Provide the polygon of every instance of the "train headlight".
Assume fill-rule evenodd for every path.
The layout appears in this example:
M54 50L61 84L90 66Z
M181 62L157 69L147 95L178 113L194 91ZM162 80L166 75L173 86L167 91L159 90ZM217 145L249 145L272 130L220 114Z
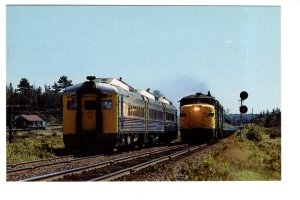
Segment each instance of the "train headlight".
M193 110L197 112L201 111L200 110L200 107L194 107Z

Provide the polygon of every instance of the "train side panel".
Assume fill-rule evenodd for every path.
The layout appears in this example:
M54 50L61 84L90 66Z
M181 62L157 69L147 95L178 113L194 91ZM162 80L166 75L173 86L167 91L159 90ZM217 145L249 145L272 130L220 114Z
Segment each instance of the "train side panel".
M101 104L103 120L103 134L117 134L118 132L118 111L119 113L118 106L118 94L111 94L106 97L108 98L102 98Z
M75 134L76 132L76 121L77 105L77 101L74 99L72 99L72 95L68 94L64 94L63 97L63 129L64 135L67 134Z

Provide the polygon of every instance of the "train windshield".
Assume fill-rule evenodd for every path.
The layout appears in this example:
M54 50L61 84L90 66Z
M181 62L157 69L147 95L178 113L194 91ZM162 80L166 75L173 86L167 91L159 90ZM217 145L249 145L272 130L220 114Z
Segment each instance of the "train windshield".
M207 104L214 105L214 99L210 98L190 98L188 99L184 99L180 101L180 107L188 104L194 104L203 103Z
M84 102L84 106L85 110L95 110L97 106L97 104L95 100L87 100Z

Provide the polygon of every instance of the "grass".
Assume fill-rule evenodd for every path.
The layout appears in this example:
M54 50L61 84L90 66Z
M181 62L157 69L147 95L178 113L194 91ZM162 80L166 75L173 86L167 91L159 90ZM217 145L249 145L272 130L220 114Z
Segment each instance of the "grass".
M13 163L29 161L44 159L54 157L61 153L63 149L64 145L63 146L62 132L58 131L44 130L33 130L35 131L21 132L17 132L14 136L13 143L8 143L8 136L7 138L6 147L7 163Z
M272 128L268 129L259 127L254 127L246 126L242 133L242 141L238 135L232 139L218 143L214 149L207 154L195 165L195 161L185 161L181 167L179 173L173 169L173 166L164 166L163 170L168 171L172 173L172 180L176 180L180 177L187 177L187 180L194 181L216 181L223 180L238 181L245 180L249 181L266 180L281 180L281 133L280 128ZM44 159L56 156L63 153L63 146L62 132L57 130L55 131L47 130L43 131L20 132L14 136L14 142L10 144L6 142L7 163L12 163L35 160ZM254 133L254 137L249 136L250 132Z
M281 180L281 141L279 137L274 138L270 136L270 133L274 132L274 130L271 131L257 127L248 127L242 132L243 140L241 141L239 136L227 141L223 141L212 151L209 154L205 155L199 166L195 167L190 161L185 162L181 172L188 177L188 180L197 181L204 181L231 180L238 181L245 180L249 181L266 180ZM254 131L256 136L254 137L248 137L246 136L249 131Z

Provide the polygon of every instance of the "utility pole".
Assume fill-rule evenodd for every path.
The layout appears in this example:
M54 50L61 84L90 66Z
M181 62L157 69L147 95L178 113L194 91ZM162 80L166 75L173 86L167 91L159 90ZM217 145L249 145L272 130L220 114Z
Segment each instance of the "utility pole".
M242 140L242 129L243 121L242 123L243 119L242 116L242 112L240 112L240 140ZM242 107L242 100L240 100L241 104ZM241 107L240 106L240 108L241 108Z
M20 111L21 110L30 108L30 106L28 105L7 105L7 110L8 114L7 112L8 125L9 139L9 143L13 143L13 131L14 133L13 126L13 120L12 120L14 115L16 114L16 111Z
M251 123L251 127L253 124L253 108L252 106L252 110Z

